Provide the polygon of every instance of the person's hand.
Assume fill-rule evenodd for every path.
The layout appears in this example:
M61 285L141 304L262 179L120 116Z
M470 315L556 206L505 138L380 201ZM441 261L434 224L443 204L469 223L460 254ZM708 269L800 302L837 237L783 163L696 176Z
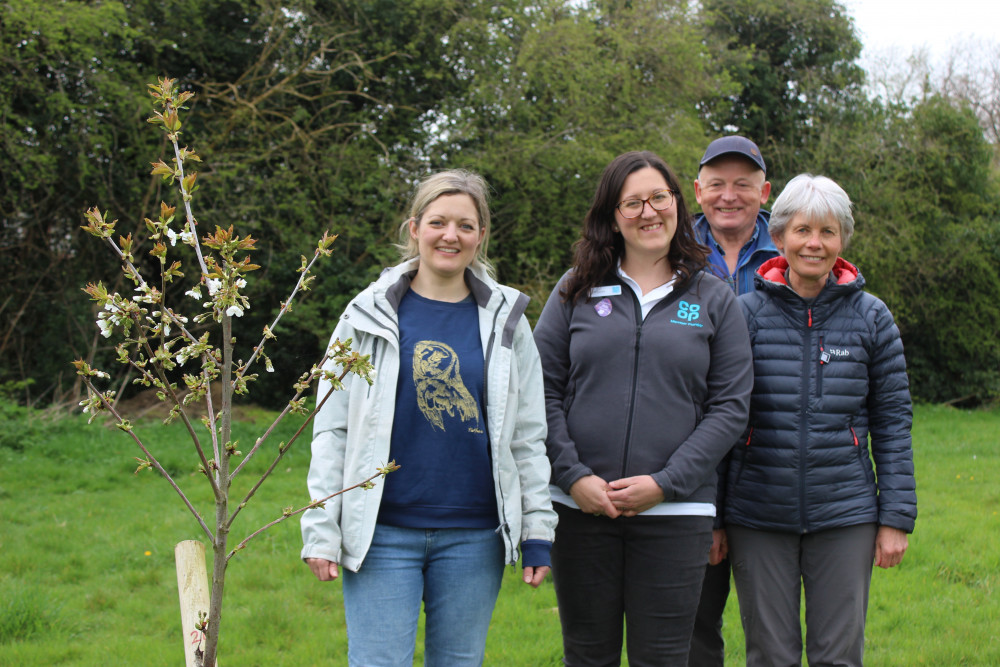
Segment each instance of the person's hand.
M577 480L570 488L570 495L581 510L589 514L598 515L605 515L611 518L616 518L621 514L608 497L608 483L597 475L588 475Z
M728 556L728 545L726 533L724 529L713 529L713 539L709 554L709 565L717 565Z
M875 548L875 556L874 565L888 569L900 563L908 547L908 541L907 534L901 530L887 526L880 526L876 537Z
M528 567L523 568L523 582L535 588L539 586L550 571L550 567L546 566L534 567Z
M321 581L332 581L337 579L339 575L338 566L337 564L328 560L319 558L307 558L305 561L314 575Z
M607 494L613 505L626 517L634 516L658 504L664 500L663 491L650 475L642 475L613 481L609 483L610 490Z

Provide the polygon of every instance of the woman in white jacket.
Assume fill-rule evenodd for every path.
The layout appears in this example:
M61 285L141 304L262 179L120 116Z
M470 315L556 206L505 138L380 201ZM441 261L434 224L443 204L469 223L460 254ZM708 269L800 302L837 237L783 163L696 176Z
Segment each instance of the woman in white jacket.
M401 466L373 489L349 491L302 515L303 558L320 581L336 580L342 567L350 665L370 667L412 665L421 601L425 609L425 665L482 665L489 623L500 587L504 563L515 563L521 548L524 582L537 587L547 574L556 518L548 494L549 466L545 451L546 423L541 367L524 310L528 297L495 282L486 255L490 221L485 181L470 172L454 170L436 174L421 182L401 231L403 260L354 298L342 315L330 341L353 339L353 349L369 356L377 374L372 385L355 376L328 399L316 416L308 484L311 497L322 498L365 479L391 459ZM317 394L323 397L331 387L323 380Z

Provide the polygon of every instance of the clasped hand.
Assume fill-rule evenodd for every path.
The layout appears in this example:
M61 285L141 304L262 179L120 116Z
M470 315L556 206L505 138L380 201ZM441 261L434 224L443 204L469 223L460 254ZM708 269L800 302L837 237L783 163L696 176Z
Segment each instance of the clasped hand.
M621 516L632 517L664 501L663 491L650 475L644 475L624 478L608 482L596 475L589 475L576 481L570 489L570 495L582 511L598 516L603 515L613 519Z

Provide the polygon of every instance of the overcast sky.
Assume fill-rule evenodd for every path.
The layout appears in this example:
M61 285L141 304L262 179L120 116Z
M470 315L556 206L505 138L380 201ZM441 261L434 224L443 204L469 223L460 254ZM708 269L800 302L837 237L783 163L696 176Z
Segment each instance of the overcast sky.
M931 62L945 55L954 43L971 37L1000 43L1000 3L991 0L841 0L853 18L865 49L862 55L863 61L878 50L897 49L902 57L910 55L914 48L925 46L930 50Z

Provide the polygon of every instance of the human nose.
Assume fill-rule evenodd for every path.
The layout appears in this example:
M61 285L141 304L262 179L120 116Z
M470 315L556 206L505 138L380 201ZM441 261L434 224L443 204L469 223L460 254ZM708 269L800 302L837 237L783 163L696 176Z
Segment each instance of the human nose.
M445 225L444 230L444 236L445 240L452 241L457 240L458 234L457 223L452 222Z
M643 201L643 205L641 213L641 217L655 217L658 212L653 208L651 202L647 199Z
M721 197L723 200L730 201L737 199L736 188L731 184L725 184L722 190Z

